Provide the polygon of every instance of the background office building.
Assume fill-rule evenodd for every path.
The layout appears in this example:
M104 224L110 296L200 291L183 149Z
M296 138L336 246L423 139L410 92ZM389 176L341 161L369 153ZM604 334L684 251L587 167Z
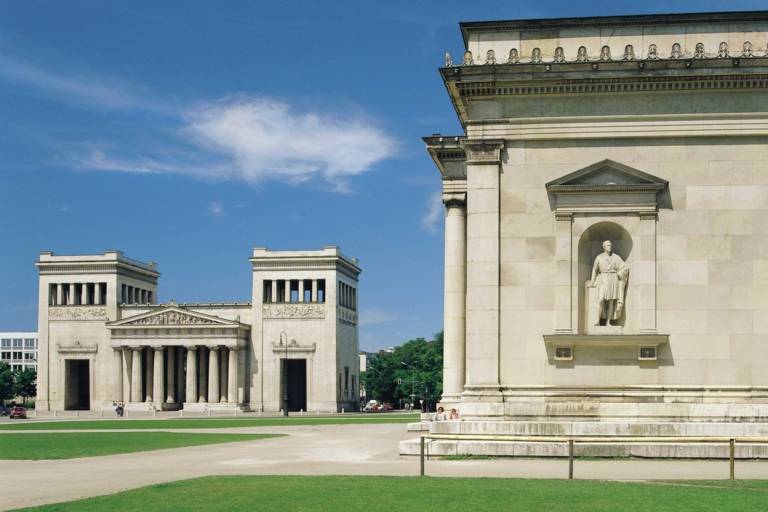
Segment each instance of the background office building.
M13 369L37 368L38 332L0 332L0 361L8 364Z

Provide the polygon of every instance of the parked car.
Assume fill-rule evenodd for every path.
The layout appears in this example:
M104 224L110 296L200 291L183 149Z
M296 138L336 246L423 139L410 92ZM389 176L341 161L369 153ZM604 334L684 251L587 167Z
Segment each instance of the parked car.
M7 406L0 404L0 416L8 416L10 413L11 408Z
M379 402L375 400L370 400L365 406L363 409L364 412L377 412L380 406Z
M9 419L27 419L26 409L24 407L18 406L14 406L11 410L9 414Z

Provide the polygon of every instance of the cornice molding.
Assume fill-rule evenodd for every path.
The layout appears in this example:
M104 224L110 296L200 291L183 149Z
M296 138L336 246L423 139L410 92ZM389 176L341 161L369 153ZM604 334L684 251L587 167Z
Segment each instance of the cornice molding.
M461 144L467 156L466 165L499 164L501 161L501 152L504 147L504 140L500 139L463 139Z
M456 83L455 87L460 97L469 99L476 98L502 96L529 96L636 93L741 90L759 90L768 89L768 72L755 74L690 76L646 76L563 78L542 79L535 81L529 79L516 82L506 80L464 81Z

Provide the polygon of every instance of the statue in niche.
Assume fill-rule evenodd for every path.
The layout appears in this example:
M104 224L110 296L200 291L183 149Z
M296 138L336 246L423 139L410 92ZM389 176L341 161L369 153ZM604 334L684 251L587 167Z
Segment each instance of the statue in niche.
M623 311L625 290L629 270L622 258L612 251L612 244L610 240L605 240L602 245L604 252L598 255L594 262L591 279L588 285L591 288L597 288L597 300L599 304L599 315L595 315L598 322L594 325L617 325Z

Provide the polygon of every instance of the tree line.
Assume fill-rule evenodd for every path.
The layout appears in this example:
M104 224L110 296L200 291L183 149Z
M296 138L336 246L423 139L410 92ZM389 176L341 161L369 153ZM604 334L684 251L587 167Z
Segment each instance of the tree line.
M25 405L28 398L36 396L36 382L37 372L34 368L13 369L6 363L0 361L0 405L6 401L15 399L21 397Z
M367 369L361 376L368 398L390 403L396 407L404 406L412 402L416 408L420 408L420 399L434 411L434 405L440 398L442 393L443 345L443 332L436 334L433 341L428 341L423 338L412 339L390 352L383 351L369 356Z

